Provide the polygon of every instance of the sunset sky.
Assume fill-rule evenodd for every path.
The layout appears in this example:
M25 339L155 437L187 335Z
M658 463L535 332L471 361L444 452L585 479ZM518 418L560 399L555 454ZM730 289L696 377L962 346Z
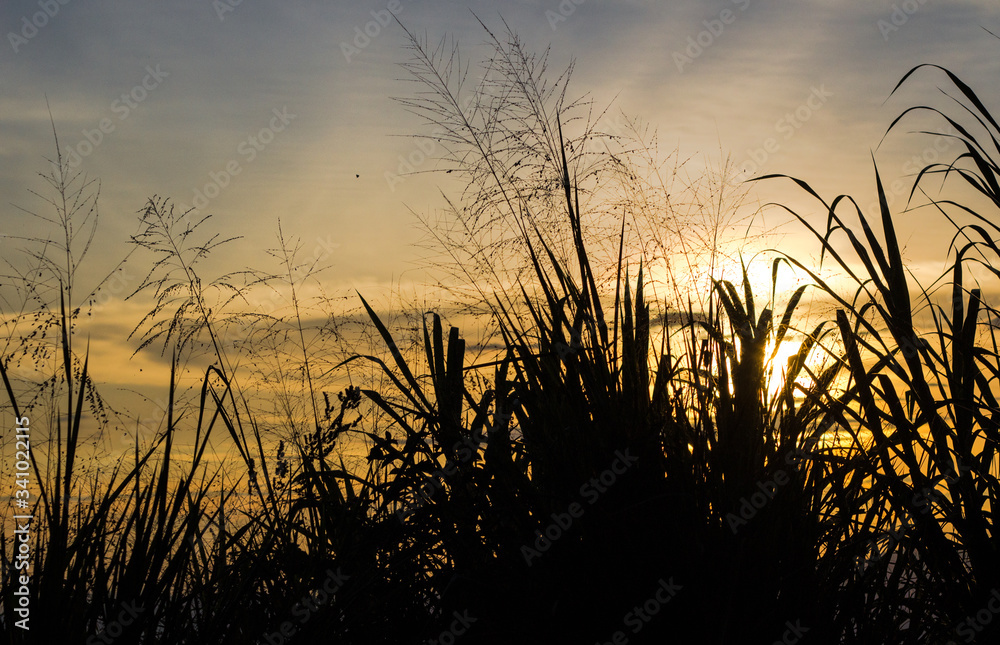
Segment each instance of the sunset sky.
M39 177L54 149L46 97L62 144L78 168L101 182L101 248L84 277L97 277L127 252L127 236L136 232L136 211L154 194L188 207L202 202L220 233L244 236L217 260L229 271L255 262L274 242L277 223L331 263L327 281L347 294L354 287L375 294L400 281L420 283L415 243L422 235L414 215L442 207L440 189L451 190L442 174L420 174L395 183L386 180L417 147L411 136L429 129L391 98L413 91L400 64L408 59L404 32L387 18L391 10L410 29L433 40L454 36L472 59L483 52L484 33L476 18L501 31L501 15L535 52L552 45L550 65L555 72L576 61L570 93L590 93L596 104L637 117L658 129L662 145L692 157L694 168L729 154L746 175L785 172L807 180L828 197L847 191L869 205L873 199L872 153L888 183L914 170L913 155L932 161L956 155L957 145L905 133L928 120L900 129L876 149L893 118L909 105L927 101L942 106L943 74L927 70L887 102L890 91L906 71L921 62L937 63L957 72L993 106L1000 105L1000 42L983 28L1000 33L994 2L924 0L867 2L722 0L678 3L529 0L502 3L395 0L367 2L188 0L169 2L93 0L15 0L0 7L5 36L0 61L0 227L5 236L50 234L16 208L43 209L28 189L45 192ZM909 215L901 226L910 262L942 268L940 220ZM760 202L798 199L788 183L774 183L753 194ZM17 262L17 239L0 238L3 258ZM434 169L432 160L417 169Z
M1000 0L0 0L0 428L0 550L0 643L261 643L371 642L482 643L948 643L952 634L998 644L1000 460Z

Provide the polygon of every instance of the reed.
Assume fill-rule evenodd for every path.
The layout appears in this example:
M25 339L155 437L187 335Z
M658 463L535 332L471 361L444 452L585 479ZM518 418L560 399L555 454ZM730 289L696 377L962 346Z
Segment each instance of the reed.
M475 121L457 97L462 73L457 56L412 37L413 75L426 92L407 104L439 125L468 184L459 237L442 238L465 277L496 332L496 355L474 352L439 310L422 314L415 355L369 299L358 298L379 345L343 356L322 346L297 277L297 245L279 231L278 272L243 271L203 280L203 261L223 241L157 197L141 209L135 247L154 256L136 293L151 292L155 306L133 332L142 350L172 355L166 420L155 439L102 476L86 469L87 422L114 429L117 417L101 396L76 326L94 293L81 298L74 278L96 232L96 193L57 158L49 182L59 243L43 240L29 256L36 270L10 273L24 283L24 305L9 317L0 372L12 414L51 419L52 435L33 452L32 639L11 628L15 597L9 533L1 534L3 642L241 643L414 642L437 638L465 615L468 642L606 642L659 584L672 591L628 642L774 643L793 624L805 626L801 643L928 643L958 640L997 588L998 563L992 524L997 491L997 341L983 281L998 276L995 216L967 201L968 189L1000 207L1000 128L973 90L948 71L960 114L924 107L956 131L964 150L953 163L925 168L915 180L914 195L939 176L949 192L927 204L954 226L948 272L927 288L909 276L877 167L878 216L872 220L846 195L827 202L804 181L774 174L759 180L790 180L816 199L828 223L817 229L806 214L785 209L817 239L824 268L773 254L769 294L750 283L751 266L678 307L677 290L657 294L649 277L657 257L629 254L628 215L617 214L611 238L601 238L598 175L625 161L591 155L594 127L567 137L581 103L566 100L565 78L546 86L544 60L532 58L511 32L490 36L502 80L481 85L472 115L497 104L501 119ZM290 434L278 436L249 375L273 378ZM264 285L291 294L288 315L246 312L252 289ZM376 374L333 394L327 376L364 365ZM181 366L201 365L194 400L181 401ZM809 289L835 303L837 313L822 321L806 305ZM812 281L783 297L776 288L782 271L795 271ZM32 360L50 370L39 383L28 381L17 361ZM855 287L847 294L820 276L829 263ZM223 467L211 465L207 455L225 443L237 458ZM261 349L274 351L278 372L265 376ZM177 455L181 435L195 436L191 456ZM259 355L238 353L232 339L250 341ZM491 242L477 237L497 222L503 235ZM996 637L985 626L978 643Z

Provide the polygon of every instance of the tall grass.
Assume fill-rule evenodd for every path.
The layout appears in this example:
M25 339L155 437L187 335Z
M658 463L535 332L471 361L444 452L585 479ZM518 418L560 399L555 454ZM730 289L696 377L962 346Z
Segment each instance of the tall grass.
M213 504L207 503L208 483L199 477L200 463L212 425L199 422L194 457L187 470L179 470L172 455L176 418L168 419L166 430L147 451L136 449L130 466L120 460L107 477L82 471L88 419L99 423L97 430L111 426L113 419L91 376L88 351L78 352L76 328L92 299L99 286L82 298L77 292L76 276L98 227L97 192L80 174L70 174L58 153L51 174L44 176L55 194L45 200L54 212L37 216L61 232L60 240L37 240L36 251L28 251L36 270L23 283L27 297L23 313L8 320L11 331L0 371L13 415L32 418L32 505L19 513L31 515L30 592L31 632L13 628L17 577L26 570L13 568L13 537L5 514L3 532L3 590L4 642L53 642L69 635L98 634L129 606L138 613L120 636L130 641L187 638L192 626L191 596L201 581L197 571L206 566L205 553L196 551L205 527L223 512L224 498ZM37 371L51 370L42 383L25 382L18 355L29 357ZM174 393L172 371L170 400Z
M136 293L152 292L154 307L134 332L141 348L172 355L169 400L161 433L103 476L81 468L89 418L118 422L99 394L75 321L87 311L74 280L96 225L96 200L58 158L50 179L59 243L42 244L31 257L52 279L28 282L22 314L13 317L0 369L12 414L52 419L44 451L35 450L30 634L11 628L15 588L8 532L2 535L3 642L77 642L100 636L124 643L417 642L440 638L461 615L470 617L467 642L607 642L620 630L633 642L774 643L799 624L803 643L934 643L958 640L998 587L992 507L997 493L996 316L976 278L996 276L995 218L947 196L928 204L954 225L946 303L909 276L877 168L878 216L874 222L847 196L826 202L803 180L792 180L817 199L828 224L814 228L808 214L789 211L814 235L825 259L857 286L845 295L820 277L820 269L779 254L773 261L771 293L756 292L748 268L678 307L677 293L650 293L655 257L629 254L628 214L616 214L613 237L595 241L597 176L625 161L587 151L596 129L566 137L579 103L564 100L566 77L546 86L544 66L509 32L490 36L500 77L479 87L472 119L458 99L459 57L413 38L413 74L426 92L407 105L445 127L443 139L469 182L460 238L471 240L499 222L501 237L455 251L462 271L498 330L497 354L475 353L439 310L421 315L419 357L405 351L383 313L361 296L360 305L384 348L331 359L306 309L295 244L279 231L278 273L238 272L210 282L201 277L202 262L222 241L162 199L152 198L141 211L135 245L155 258ZM999 127L971 88L946 71L968 125L944 111L926 107L957 131L965 151L951 164L926 168L916 179L914 195L934 176L958 180L1000 207ZM273 421L253 401L262 348L274 348L279 411L291 429L276 451ZM290 294L289 315L246 314L254 289L265 285ZM626 617L667 579L675 592L635 632ZM335 393L327 389L331 362L341 371L368 364L380 375ZM837 314L825 322L804 310L809 288L836 303ZM181 366L199 365L199 387L191 405L179 400ZM782 271L797 271L813 281L782 297L776 287ZM30 384L17 356L49 367L43 382ZM213 466L208 456L226 445L236 462ZM233 340L253 342L257 354L232 352ZM178 454L181 437L194 435L191 455ZM361 463L349 458L347 447L365 447ZM504 271L511 256L526 262Z
M837 319L845 343L855 405L836 410L844 424L856 429L855 444L865 457L860 463L868 478L867 504L855 510L863 553L865 598L880 598L868 621L858 621L857 630L900 628L899 642L924 642L961 637L989 643L997 637L995 624L970 626L967 621L985 608L998 585L997 553L993 530L993 508L997 493L996 379L999 372L994 307L987 302L978 277L996 277L996 215L970 206L977 192L998 206L997 123L974 91L952 73L936 66L918 66L901 79L900 86L926 67L940 69L958 93L952 100L958 115L926 105L908 109L890 125L890 131L913 111L929 111L957 130L956 137L964 150L952 163L927 165L917 176L911 195L928 195L923 186L936 175L961 181L944 183L946 192L964 188L961 202L946 195L926 203L954 228L947 271L928 288L909 278L880 176L876 171L882 238L853 200L841 196L829 204L819 199L829 216L825 231L813 229L802 215L792 213L815 234L824 251L858 287L850 300L821 285L843 307ZM839 212L854 211L863 234L857 235ZM914 312L924 311L930 325L921 329ZM803 189L820 199L805 182L796 181ZM872 531L893 539L873 541ZM846 237L846 245L836 244L836 236ZM949 298L937 297L942 289Z

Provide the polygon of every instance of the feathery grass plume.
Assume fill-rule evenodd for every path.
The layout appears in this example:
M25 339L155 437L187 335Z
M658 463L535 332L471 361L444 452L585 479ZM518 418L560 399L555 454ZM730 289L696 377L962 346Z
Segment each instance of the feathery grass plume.
M754 216L742 214L747 189L739 185L729 164L692 180L689 160L672 155L659 160L656 135L636 121L595 106L587 95L574 97L568 88L574 65L557 75L550 73L547 51L534 56L519 36L504 22L501 32L482 24L490 54L477 67L462 58L458 45L444 38L435 45L405 28L412 57L403 66L416 90L396 101L424 121L431 133L418 135L439 150L435 167L418 171L454 173L462 184L461 195L439 212L418 216L426 232L425 246L430 252L427 267L443 292L456 302L460 313L477 315L491 339L496 324L488 305L495 294L515 293L518 280L531 280L531 253L526 244L544 234L553 253L563 263L573 259L574 241L561 215L564 208L561 155L565 155L587 216L580 222L591 244L590 255L598 260L596 280L602 288L613 288L620 226L631 231L624 257L657 269L650 286L660 290L675 308L686 304L692 275L707 289L717 261L727 251L724 237L741 227L754 226ZM507 308L520 306L519 297L507 298ZM711 267L707 274L697 263Z
M97 192L79 173L70 175L56 137L57 156L46 179L55 196L43 197L55 213L37 217L57 230L58 239L26 240L32 271L24 276L23 286L29 297L8 327L0 367L7 397L5 408L31 420L31 505L21 513L32 516L29 563L31 616L30 633L14 628L16 591L20 584L11 559L8 517L4 515L1 589L5 643L16 643L24 633L41 642L84 639L109 627L124 610L133 616L120 635L124 642L178 642L194 629L189 601L196 582L191 573L203 564L191 548L201 537L203 525L217 518L203 490L193 487L209 435L199 429L195 455L186 473L175 466L171 448L176 430L172 416L164 433L144 452L136 445L131 468L119 461L108 474L82 467L80 460L86 432L104 432L118 428L119 418L103 403L92 375L88 350L81 355L74 349L79 317L89 311L99 286L81 299L76 279L98 228ZM33 362L36 371L52 371L35 393L24 387L24 367L16 358ZM84 429L96 420L96 428Z

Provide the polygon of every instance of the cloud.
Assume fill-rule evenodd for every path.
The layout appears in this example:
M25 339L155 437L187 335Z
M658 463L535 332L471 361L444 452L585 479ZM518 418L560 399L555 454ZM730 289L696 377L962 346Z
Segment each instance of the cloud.
M420 211L442 205L437 186L452 187L439 175L416 175L391 192L383 178L414 145L405 135L425 132L425 126L391 98L418 91L397 64L410 56L398 24L381 25L364 48L348 62L342 51L389 2L337 3L296 0L280 4L241 3L220 18L210 2L173 3L73 0L15 53L7 41L0 55L0 203L1 229L48 236L52 231L12 206L39 207L29 189L48 195L36 172L46 172L53 147L46 97L63 146L77 146L107 118L114 126L82 161L79 169L101 181L101 225L93 264L81 267L80 281L97 280L108 258L123 256L137 223L135 214L151 195L171 196L177 204L189 204L235 160L241 166L204 209L216 216L207 224L222 236L242 236L203 265L204 279L248 266L265 267L279 216L289 232L305 240L328 239L336 243L325 278L331 291L365 284L366 293L421 276L411 269L421 253L411 246L422 237L408 206ZM994 88L998 42L980 27L996 27L993 2L909 2L917 8L887 36L878 24L906 3L884 0L857 6L826 0L779 4L752 0L673 3L586 0L554 24L546 13L562 11L557 0L533 0L504 6L504 18L534 52L552 44L551 72L576 61L571 92L589 92L601 108L617 96L616 106L658 127L664 143L694 157L693 172L723 153L743 162L775 138L762 171L791 173L810 181L826 196L852 191L865 203L872 194L871 154L891 120L906 105L935 96L941 77L921 76L885 106L887 94L905 71L921 61L943 64L969 78L989 106L1000 104L1000 91ZM432 42L452 33L472 61L487 38L475 16L498 32L503 29L493 3L400 0L399 19ZM91 327L94 348L123 368L109 377L115 382L152 383L158 358L127 359L125 307L121 317ZM903 175L904 162L927 145L915 137L898 136L876 153L890 181ZM915 263L940 254L940 222L927 215L909 243ZM114 106L158 65L170 75L122 120ZM287 109L297 117L250 160L240 147L269 127L274 111ZM823 86L833 95L786 139L779 124ZM0 6L0 23L15 31L37 3L23 2ZM788 181L756 187L760 201L800 199ZM16 260L11 239L2 240L4 257ZM679 71L674 54L692 59Z

